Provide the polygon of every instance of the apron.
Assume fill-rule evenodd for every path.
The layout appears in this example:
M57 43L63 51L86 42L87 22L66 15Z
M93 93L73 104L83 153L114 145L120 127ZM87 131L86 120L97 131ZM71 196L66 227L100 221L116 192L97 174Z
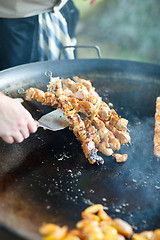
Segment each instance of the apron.
M38 29L39 25L38 20L38 15L24 18L0 18L1 33L0 36L0 70L6 69L12 67L23 64L39 61L39 45L38 47L39 33ZM69 0L60 10L62 15L65 19L67 23L69 36L72 38L75 38L75 29L79 19L79 13L77 9L71 0Z

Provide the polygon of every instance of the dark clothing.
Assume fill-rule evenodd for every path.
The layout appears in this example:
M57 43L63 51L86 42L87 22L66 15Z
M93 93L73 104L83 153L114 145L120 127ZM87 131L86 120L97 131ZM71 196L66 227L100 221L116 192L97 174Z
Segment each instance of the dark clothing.
M28 63L39 61L38 46L38 15L30 17L24 18L0 18L0 32L1 30L0 37L0 70L6 69L15 66L23 64ZM72 0L69 0L60 10L63 16L66 20L68 25L68 31L71 38L75 37L75 30L79 17L79 13L77 9L73 4Z
M15 66L22 64L27 63L38 61L37 56L38 58L38 50L37 46L38 34L38 20L37 16L32 16L34 17L8 19L6 18L0 18L0 32L1 30L0 39L0 70Z

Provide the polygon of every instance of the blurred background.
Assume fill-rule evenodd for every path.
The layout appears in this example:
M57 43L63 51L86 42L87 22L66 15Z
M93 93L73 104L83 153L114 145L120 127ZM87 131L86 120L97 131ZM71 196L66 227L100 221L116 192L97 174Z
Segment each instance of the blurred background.
M77 28L77 35L78 45L99 45L103 58L132 60L160 64L160 4L159 0L111 0L97 0L95 5L91 6L90 4L90 0L74 0L75 5L77 6L80 12L80 21ZM78 58L94 58L97 56L95 50L81 49L78 52Z

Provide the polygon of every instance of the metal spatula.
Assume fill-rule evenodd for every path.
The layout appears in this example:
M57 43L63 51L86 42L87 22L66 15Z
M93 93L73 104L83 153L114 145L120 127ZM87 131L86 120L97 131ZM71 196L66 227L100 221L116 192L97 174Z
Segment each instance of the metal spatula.
M69 125L69 123L66 116L64 116L63 111L61 109L57 109L53 111L48 113L48 114L43 115L38 121L37 125L39 126L37 127L43 127L44 129L48 129L52 131L56 131L61 130L65 128Z
M48 114L43 115L38 121L35 121L38 127L43 127L44 129L48 129L52 131L56 131L61 130L69 126L69 121L68 123L67 117L66 117L61 109L57 109L53 111L48 113ZM23 101L23 99L19 98L15 98L15 100L22 103ZM21 91L22 94L22 90L18 90Z

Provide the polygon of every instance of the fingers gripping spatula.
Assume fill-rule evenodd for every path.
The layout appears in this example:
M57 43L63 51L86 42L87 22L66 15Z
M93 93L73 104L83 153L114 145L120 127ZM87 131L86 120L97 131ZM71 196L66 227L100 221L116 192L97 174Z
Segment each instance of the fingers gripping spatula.
M69 121L68 123L67 117L66 117L61 109L57 109L53 111L52 111L47 114L43 115L38 121L35 121L37 126L46 129L53 131L56 131L61 130L69 126ZM18 90L18 92L20 95L24 95L26 93L24 89L22 88ZM16 98L16 100L22 103L23 101L23 99L21 98Z
M43 127L44 129L48 129L54 131L62 130L62 129L66 128L69 124L69 123L66 116L64 115L62 110L61 109L57 109L53 111L48 113L48 114L43 115L37 122L37 126L39 127Z
M61 109L57 109L53 111L52 111L47 114L43 115L38 121L35 121L37 126L40 127L44 127L42 128L46 129L53 131L56 131L61 130L69 126L69 121L68 123L67 117L66 117ZM22 103L23 101L23 99L19 98L14 99L17 100L17 101Z

